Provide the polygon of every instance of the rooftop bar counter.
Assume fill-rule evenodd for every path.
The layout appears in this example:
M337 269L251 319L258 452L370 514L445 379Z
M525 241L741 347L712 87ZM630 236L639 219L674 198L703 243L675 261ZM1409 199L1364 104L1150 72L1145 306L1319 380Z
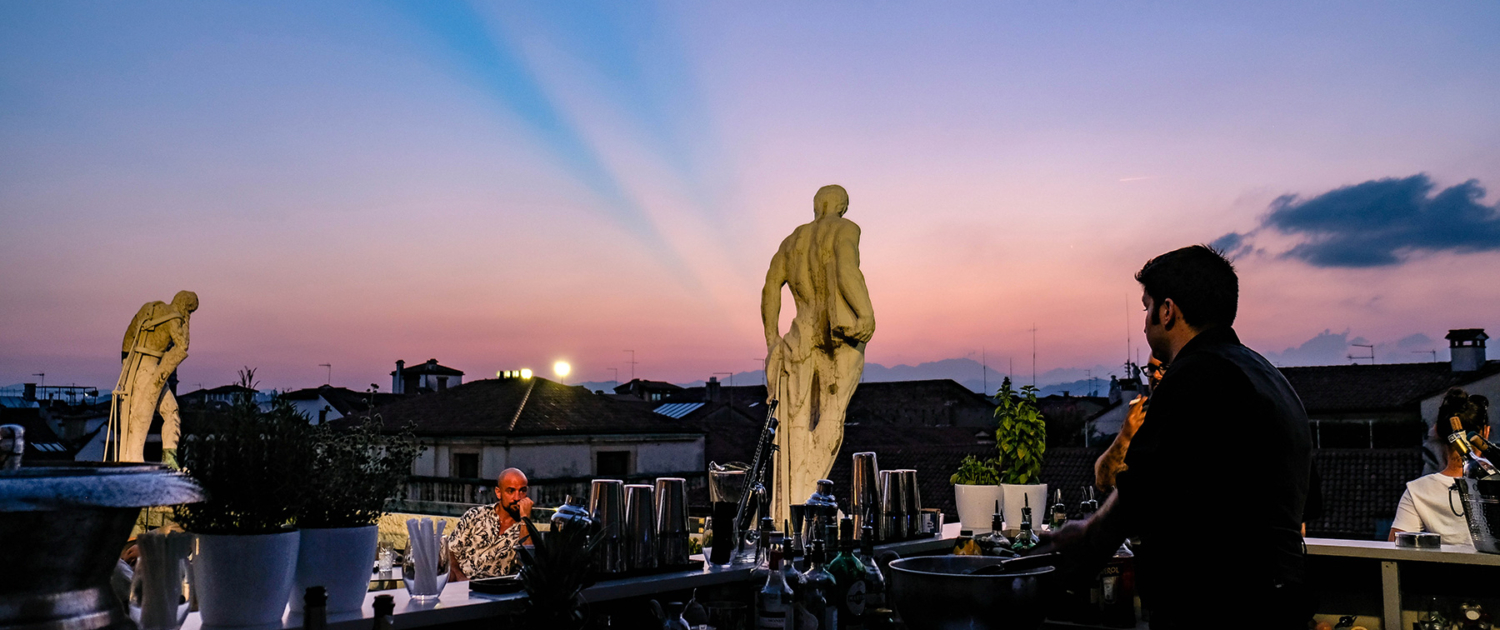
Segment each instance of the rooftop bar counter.
M1401 548L1390 542L1308 538L1309 577L1320 598L1319 614L1331 622L1341 615L1356 614L1367 628L1408 628L1419 619L1428 595L1465 596L1459 581L1481 585L1475 597L1500 597L1500 556L1476 552L1471 546L1446 546L1429 550ZM329 630L366 630L373 625L373 599L382 593L394 596L397 629L465 624L519 613L525 593L498 595L471 593L467 582L448 583L438 601L412 602L403 587L369 593L359 615L330 616ZM710 565L703 569L602 581L584 590L583 595L590 604L745 582L752 571L749 566L715 567ZM947 552L958 534L959 524L945 524L942 537L879 545L905 556ZM259 630L301 630L301 616L288 615L280 626ZM182 630L204 630L197 613L190 614ZM1048 622L1046 628L1088 628L1075 624ZM1148 628L1144 620L1137 628Z

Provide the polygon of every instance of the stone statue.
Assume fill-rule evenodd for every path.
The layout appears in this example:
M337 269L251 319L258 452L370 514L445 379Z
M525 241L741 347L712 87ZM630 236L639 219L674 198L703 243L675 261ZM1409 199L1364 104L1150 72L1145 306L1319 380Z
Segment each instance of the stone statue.
M113 454L106 448L105 461L138 462L144 461L144 445L154 414L159 410L164 420L162 430L163 462L175 468L176 447L180 431L178 405L171 391L165 387L171 374L186 357L189 343L189 317L199 306L198 296L192 291L179 291L170 304L156 301L143 305L129 325L122 343L122 372L112 395L110 429L116 434Z
M762 294L761 311L768 351L766 374L769 398L779 401L775 415L780 421L771 493L774 517L779 524L787 516L788 503L805 501L831 469L842 442L845 411L862 374L865 347L876 329L872 306L859 264L859 226L843 217L848 207L848 194L840 185L822 187L814 197L814 221L798 227L782 242L770 265ZM789 285L797 313L784 337L778 332L783 285Z

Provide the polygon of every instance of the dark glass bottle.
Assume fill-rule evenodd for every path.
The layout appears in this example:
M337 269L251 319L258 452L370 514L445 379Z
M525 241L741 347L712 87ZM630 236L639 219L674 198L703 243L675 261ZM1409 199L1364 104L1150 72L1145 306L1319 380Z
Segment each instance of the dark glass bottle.
M387 594L376 596L373 602L374 618L374 626L375 630L394 630L394 600L392 595Z
M1016 555L1011 549L1011 541L1003 533L1003 515L1000 509L1000 501L995 501L996 506L992 518L992 529L988 532L975 536L975 541L981 554L987 556L1007 557Z
M780 551L772 550L767 554L770 569L765 582L756 595L756 630L785 630L789 628L792 609L792 591L785 582L783 574L780 570Z
M874 552L875 534L873 526L866 525L862 527L861 546L861 555L860 559L865 568L867 627L872 625L872 612L886 607L886 586L884 577L879 568Z
M1020 529L1012 542L1011 549L1017 552L1023 552L1035 548L1040 542L1039 536L1032 529L1032 513L1029 503L1029 494L1023 498L1023 505Z
M846 516L839 522L839 552L828 567L836 582L835 599L839 612L839 628L854 630L863 630L868 586L865 581L865 567L854 555L855 543L853 520Z
M1100 615L1103 626L1119 628L1136 628L1133 553L1127 544L1123 544L1106 565L1100 576Z
M1080 503L1080 510L1082 518L1087 519L1099 510L1099 504L1094 495L1094 488L1091 486L1085 486L1084 491L1085 500Z
M1059 488L1055 490L1055 499L1050 511L1049 528L1053 530L1059 529L1066 523L1068 519L1066 506L1063 501L1063 491Z
M806 584L802 601L797 630L831 630L837 628L837 606L832 603L836 582L825 566L824 538L813 539L808 553L807 564L808 568L805 574Z
M327 630L327 611L326 607L327 599L326 589L321 586L313 586L305 589L304 603L303 626L304 630Z

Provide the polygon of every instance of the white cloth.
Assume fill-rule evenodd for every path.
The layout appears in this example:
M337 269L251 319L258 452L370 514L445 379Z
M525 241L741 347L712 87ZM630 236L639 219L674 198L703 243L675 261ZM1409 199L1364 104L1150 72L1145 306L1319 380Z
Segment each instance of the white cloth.
M1472 539L1465 519L1462 515L1464 508L1461 496L1455 491L1450 491L1456 478L1439 473L1433 473L1408 482L1406 490L1399 502L1392 528L1403 531L1425 531L1439 534L1444 545L1463 544L1472 544Z

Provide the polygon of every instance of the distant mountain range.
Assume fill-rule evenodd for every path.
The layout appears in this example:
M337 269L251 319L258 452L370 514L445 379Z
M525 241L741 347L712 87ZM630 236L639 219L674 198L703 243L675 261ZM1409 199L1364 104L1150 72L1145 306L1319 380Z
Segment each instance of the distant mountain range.
M910 365L903 364L889 367L876 363L866 363L862 380L868 382L951 379L976 392L991 394L998 390L1006 374L993 368L986 368L979 362L966 358L955 358ZM1124 373L1123 367L1112 368L1098 365L1091 368L1057 368L1038 374L1037 379L1041 396L1066 393L1077 396L1086 395L1093 391L1100 395L1107 395L1111 375L1119 376ZM758 370L736 373L730 378L719 378L726 385L751 385L764 383L764 373ZM606 381L602 382L585 382L577 384L589 389L610 391L617 383ZM1024 375L1016 374L1015 387L1031 383L1030 373ZM704 385L704 380L676 384L686 387L698 387Z

